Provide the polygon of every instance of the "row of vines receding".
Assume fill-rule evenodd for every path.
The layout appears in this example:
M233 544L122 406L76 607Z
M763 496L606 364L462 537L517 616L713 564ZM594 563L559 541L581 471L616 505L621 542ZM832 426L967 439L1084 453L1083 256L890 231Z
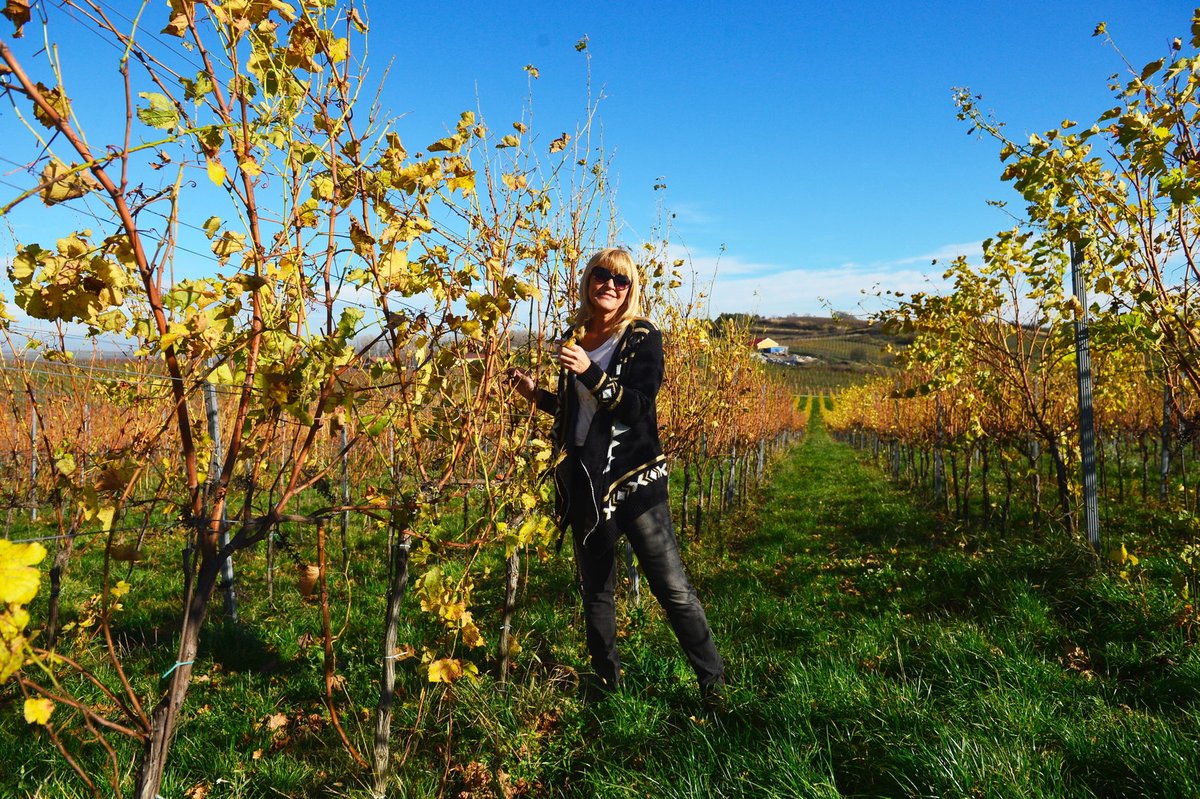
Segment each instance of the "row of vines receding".
M945 271L946 291L893 294L894 303L878 320L914 338L901 357L901 372L845 392L827 422L836 433L868 449L896 476L928 490L961 518L973 518L1006 529L1017 506L1034 509L1034 521L1050 518L1068 532L1078 530L1081 513L1081 408L1086 408L1077 367L1083 322L1089 347L1098 479L1103 518L1112 520L1126 509L1162 508L1151 524L1176 532L1182 624L1195 631L1196 534L1200 527L1200 482L1194 465L1200 452L1200 329L1196 291L1200 275L1197 248L1200 231L1200 15L1197 10L1188 35L1165 43L1163 57L1111 79L1112 106L1090 123L1064 120L1058 127L1017 142L980 107L981 98L964 89L955 92L960 117L971 131L998 141L1004 174L1026 203L1016 226L985 241L980 264L961 256ZM1105 547L1125 570L1138 561L1119 539ZM1085 292L1072 287L1072 250ZM1095 34L1112 44L1102 23Z

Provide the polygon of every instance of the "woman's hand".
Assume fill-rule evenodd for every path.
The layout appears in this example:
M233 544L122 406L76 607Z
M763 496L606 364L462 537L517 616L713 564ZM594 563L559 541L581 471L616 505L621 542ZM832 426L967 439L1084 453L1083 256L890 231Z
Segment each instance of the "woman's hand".
M533 401L536 395L537 386L533 377L523 370L516 368L508 369L507 376L511 385L521 396L528 400Z
M591 361L586 351L580 346L573 344L564 344L561 348L559 354L559 362L563 367L576 374L581 374L587 370L591 365Z

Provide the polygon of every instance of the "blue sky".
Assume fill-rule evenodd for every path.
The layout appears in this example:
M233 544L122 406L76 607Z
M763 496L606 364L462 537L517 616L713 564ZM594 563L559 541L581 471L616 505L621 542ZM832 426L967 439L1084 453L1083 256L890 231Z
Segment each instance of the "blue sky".
M951 87L970 86L1016 138L1055 126L1065 117L1087 122L1111 104L1106 79L1122 68L1121 56L1090 33L1100 20L1135 67L1165 54L1172 36L1188 39L1192 7L1180 2L811 3L653 2L633 6L535 1L522 4L377 2L371 9L371 61L378 74L391 61L383 105L405 117L400 127L424 136L453 125L460 111L479 106L494 129L519 118L530 94L525 64L537 65L542 77L533 83L534 112L541 130L572 129L586 108L589 60L575 50L575 41L588 36L592 93L599 94L604 143L612 151L624 243L634 244L651 234L658 202L674 215L672 240L706 278L720 259L710 311L749 311L767 315L873 309L859 292L874 286L909 291L942 271L929 261L978 252L981 240L1012 222L985 201L1016 197L1001 181L996 142L970 137L955 116ZM68 75L90 69L98 40L78 32L77 48L67 48ZM38 226L36 215L15 220L22 238ZM16 131L12 113L0 111L0 131ZM148 14L166 19L166 0L151 4Z
M540 67L534 98L540 113L577 113L584 96L583 66L573 42L588 35L593 85L602 88L601 118L619 179L619 201L630 244L649 234L659 196L651 188L662 177L668 188L662 200L675 215L673 237L704 271L725 247L712 300L713 312L740 310L777 314L859 309L861 288L913 289L926 273L940 275L931 259L978 252L980 240L1010 224L1009 217L985 202L1016 197L1001 181L997 143L968 136L966 126L956 120L951 87L970 86L1016 137L1053 127L1066 118L1088 121L1111 104L1107 77L1123 67L1120 55L1091 32L1102 19L1124 54L1136 67L1165 54L1171 37L1188 39L1192 8L1183 2L864 3L651 3L634 12L594 3L474 6L374 11L373 31L414 29L444 33L448 48L430 64L430 83L389 95L396 110L412 111L414 118L450 118L463 99L479 93L487 116L514 114L525 95L524 63Z

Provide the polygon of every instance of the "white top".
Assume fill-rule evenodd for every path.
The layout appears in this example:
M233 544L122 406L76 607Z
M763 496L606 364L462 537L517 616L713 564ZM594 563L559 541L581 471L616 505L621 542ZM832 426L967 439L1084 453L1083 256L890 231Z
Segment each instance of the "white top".
M584 445L591 422L598 407L598 403L590 390L579 381L575 380L575 388L579 401L579 406L574 435L575 445ZM607 372L621 334L617 334L604 342L597 349L586 351L590 360L596 363L603 371Z

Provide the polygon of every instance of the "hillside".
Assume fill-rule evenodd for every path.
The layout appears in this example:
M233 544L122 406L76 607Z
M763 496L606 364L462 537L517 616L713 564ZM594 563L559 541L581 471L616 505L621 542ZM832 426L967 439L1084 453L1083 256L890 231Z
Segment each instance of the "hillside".
M811 360L796 364L779 364L778 369L800 388L839 388L854 384L894 367L894 352L908 344L908 339L886 333L881 326L849 315L837 314L830 317L805 316L755 317L749 321L753 337L767 337L788 348L789 355Z

